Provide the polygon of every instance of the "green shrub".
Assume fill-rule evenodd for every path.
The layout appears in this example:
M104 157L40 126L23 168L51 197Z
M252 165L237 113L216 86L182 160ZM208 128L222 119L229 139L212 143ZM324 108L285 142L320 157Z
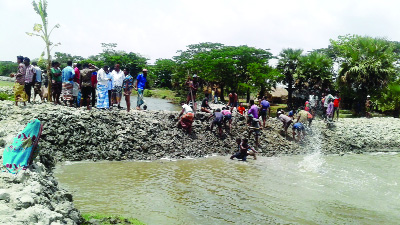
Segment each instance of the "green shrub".
M144 223L134 218L127 218L119 216L109 215L102 214L96 213L85 213L87 214L82 214L84 221L82 224L86 225L87 224L91 224L93 223L89 222L91 219L95 219L100 224L122 224L141 225L145 225Z
M143 94L145 98L146 97L152 97L153 94L152 93L149 89L145 89Z
M14 95L10 95L6 93L2 92L0 92L0 100L4 101L5 100L12 100L13 96Z

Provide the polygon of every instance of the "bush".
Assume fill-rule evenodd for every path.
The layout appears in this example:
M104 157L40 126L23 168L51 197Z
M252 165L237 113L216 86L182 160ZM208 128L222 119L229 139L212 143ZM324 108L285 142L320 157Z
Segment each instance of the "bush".
M5 100L12 100L13 96L14 95L10 95L6 93L2 92L0 92L0 100L4 101Z
M143 94L145 98L146 97L152 97L153 94L152 93L149 89L145 89Z
M86 225L87 224L123 224L140 225L144 225L144 223L134 218L127 218L119 216L111 215L107 215L96 213L85 213L87 214L82 214L84 221L82 224Z

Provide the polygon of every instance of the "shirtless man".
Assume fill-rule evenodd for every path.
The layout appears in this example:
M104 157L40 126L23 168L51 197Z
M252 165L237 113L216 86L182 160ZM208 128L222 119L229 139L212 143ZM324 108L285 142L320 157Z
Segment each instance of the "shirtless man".
M254 157L254 160L256 160L256 152L253 148L248 145L248 139L244 139L242 140L239 138L235 140L238 145L238 151L229 158L233 160L234 158L241 159L243 160L241 161L245 161L247 160L247 156L250 155Z
M238 95L233 91L232 90L229 94L229 101L227 105L227 106L231 107L231 112L232 112L234 108L238 107Z
M199 83L197 79L198 77L195 73L193 76L193 79L189 79L186 83L189 87L189 91L187 95L187 99L186 104L190 104L189 103L191 100L194 108L195 108L196 96L197 91L199 87ZM193 96L193 100L192 98Z

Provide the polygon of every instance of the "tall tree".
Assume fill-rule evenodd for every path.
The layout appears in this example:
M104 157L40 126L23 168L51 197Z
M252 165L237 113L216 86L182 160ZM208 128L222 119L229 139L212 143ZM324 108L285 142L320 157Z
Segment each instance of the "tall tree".
M246 93L246 101L249 102L250 100L250 92L251 88L250 83L252 83L251 76L248 69L250 64L255 64L253 63L259 64L263 66L267 66L270 58L272 58L272 54L268 50L255 48L256 47L250 47L246 45L241 45L243 46L233 47L234 52L233 59L237 59L237 63L234 64L236 68L236 72L238 80L238 87L244 88Z
M34 32L41 33L41 34L26 32L29 36L38 36L42 38L46 45L45 50L46 48L47 54L47 68L49 79L51 81L50 74L51 62L51 55L50 53L53 47L60 45L60 43L55 44L50 41L50 36L52 32L55 28L59 28L60 26L61 25L57 24L49 31L48 27L47 0L40 0L37 4L34 0L32 3L35 12L41 17L42 23L42 24L35 23L33 28ZM51 93L51 83L52 82L49 82L48 89L48 93ZM51 94L49 94L48 97L48 101L51 101Z
M172 82L171 84L172 74L175 72L176 68L176 62L170 59L157 59L155 63L155 64L151 70L151 73L154 75L155 79L154 84L155 86L164 88L164 87L168 88L172 88Z
M62 64L66 64L67 62L67 61L71 60L75 62L84 60L85 59L81 56L73 56L70 54L69 53L55 52L54 57L55 61L60 62Z
M283 82L287 85L288 95L288 107L292 109L293 103L292 98L293 92L294 78L297 68L299 64L300 57L303 51L302 49L296 49L288 48L282 50L279 55L279 58L277 67L285 77Z
M238 61L233 56L234 54L233 47L226 46L216 49L212 49L209 51L203 51L196 54L193 58L194 64L192 61L192 65L197 63L196 68L203 79L211 83L218 84L221 90L220 95L221 100L224 101L224 91L225 87L229 87L230 89L237 88L236 70L235 65Z
M251 63L248 65L248 69L250 76L250 80L249 78L248 86L254 90L258 91L258 96L265 96L266 91L271 91L272 87L276 87L277 82L283 80L283 75L276 69L275 69L268 65L264 65L259 63Z
M352 35L348 35L346 36L339 36L337 40L330 40L333 49L337 57L337 62L340 64L338 84L340 88L352 95L351 97L360 102L364 102L367 95L371 95L374 98L379 98L384 90L387 88L388 84L394 81L396 77L396 68L395 63L398 59L398 55L395 51L395 44L383 38L374 38L366 36Z
M314 51L306 55L300 57L295 77L295 88L303 92L308 92L311 90L321 90L332 89L333 71L333 60L326 54Z
M201 80L205 79L204 78L205 69L204 66L208 65L203 62L205 56L203 53L209 52L214 49L221 49L224 45L220 43L203 42L203 43L188 45L186 51L180 50L176 52L180 54L178 56L174 56L173 59L176 63L177 67L176 66L176 71L172 76L172 85L178 92L182 94L186 93L187 88L185 84L188 77L194 74L201 75Z

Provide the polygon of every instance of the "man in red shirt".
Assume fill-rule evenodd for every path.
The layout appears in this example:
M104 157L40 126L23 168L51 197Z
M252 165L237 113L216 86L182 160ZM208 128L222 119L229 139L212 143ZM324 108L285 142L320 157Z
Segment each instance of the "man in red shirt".
M334 119L335 113L336 111L337 117L337 121L339 118L339 108L341 99L338 94L339 93L336 93L333 104L334 104L334 108L332 120Z
M75 76L74 76L73 93L74 102L75 102L77 107L78 107L77 102L78 102L77 100L79 91L80 77L80 73L81 65L82 64L78 63L74 65Z

